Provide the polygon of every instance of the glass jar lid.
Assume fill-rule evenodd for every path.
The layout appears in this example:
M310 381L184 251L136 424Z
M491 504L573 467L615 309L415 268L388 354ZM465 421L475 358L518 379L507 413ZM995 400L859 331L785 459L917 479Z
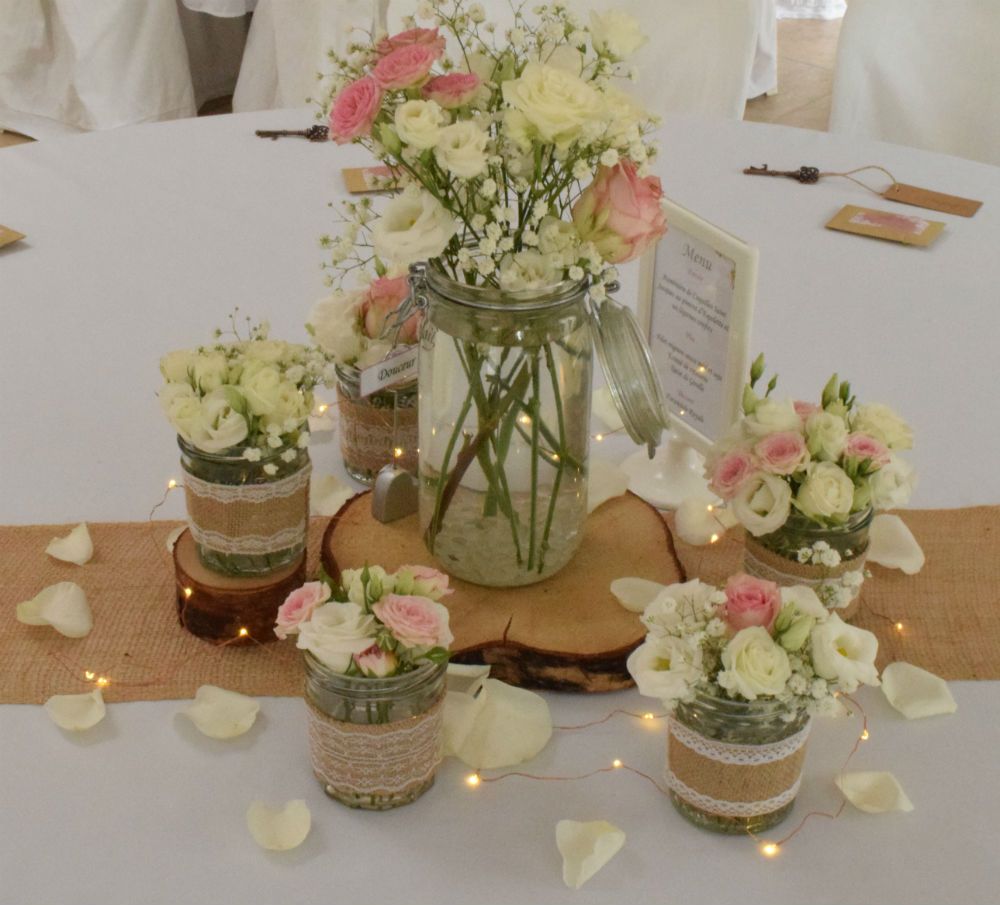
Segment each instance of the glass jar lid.
M652 361L650 349L631 310L608 297L599 302L591 301L591 319L593 340L612 398L628 433L634 442L646 445L650 459L659 444L663 430L669 425L662 389Z

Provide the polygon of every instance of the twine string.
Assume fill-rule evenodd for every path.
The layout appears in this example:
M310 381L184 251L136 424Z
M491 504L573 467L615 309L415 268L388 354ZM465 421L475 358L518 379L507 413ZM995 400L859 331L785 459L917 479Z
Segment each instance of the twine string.
M877 195L884 198L884 193L897 184L897 181L891 172L879 165L867 165L844 172L821 172L819 177L837 177L844 178ZM868 170L873 170L878 171L886 175L891 181L889 186L885 189L881 191L873 187L862 180L855 178L854 174L860 173Z

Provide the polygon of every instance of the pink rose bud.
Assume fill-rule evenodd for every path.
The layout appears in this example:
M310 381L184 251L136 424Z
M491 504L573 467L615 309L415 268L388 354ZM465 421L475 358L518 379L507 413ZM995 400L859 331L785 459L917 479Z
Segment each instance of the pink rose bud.
M770 434L761 439L754 447L754 452L761 467L767 472L778 475L790 475L804 466L808 458L808 452L804 437L796 432L788 431Z
M448 611L444 606L429 599L417 596L389 594L373 605L372 611L399 642L408 647L447 647L453 639L448 624Z
M434 63L440 54L431 46L424 44L408 44L394 50L379 60L372 70L372 76L379 86L385 89L403 89L413 87L422 83L426 80Z
M891 455L887 446L869 435L861 433L850 433L847 437L843 454L845 458L851 458L860 460L869 459L879 467L886 465L890 461Z
M345 87L334 100L330 111L329 124L330 137L339 144L347 143L356 138L369 135L382 102L382 92L377 83L370 77L365 77Z
M361 653L354 655L355 664L366 677L380 678L392 675L398 667L398 659L393 652L382 650L376 643Z
M449 588L449 576L431 567L419 565L415 566L406 566L402 568L411 572L420 592L428 595L445 596L453 593L454 589Z
M736 632L749 627L762 626L770 632L782 606L780 590L776 583L760 579L744 574L738 574L730 578L725 588L726 602L724 606L724 618L731 629Z
M444 109L453 109L466 105L474 98L481 84L480 78L473 73L455 72L431 78L422 88L422 94L424 98L435 102Z
M310 582L291 592L277 611L275 633L278 638L283 640L290 634L297 634L301 623L310 619L315 609L331 597L331 588L323 582Z
M438 56L444 53L446 45L445 37L439 35L437 27L433 29L423 28L413 28L382 39L376 47L376 51L380 56L384 56L401 47L414 44L422 44L430 47L436 51Z
M378 338L382 333L388 316L397 309L409 295L410 289L407 276L394 278L381 277L371 283L364 295L360 310L364 333L371 339ZM401 343L415 343L421 320L421 312L417 310L406 319L397 337Z
M591 184L586 188L572 208L572 219L582 240L593 242L606 261L616 264L629 261L637 257L666 232L667 227L661 205L663 195L660 179L654 176L639 178L635 163L626 158L613 167L601 167Z
M793 404L795 411L803 422L811 415L822 410L820 405L799 400L795 400Z
M711 491L724 500L729 500L733 498L745 482L757 472L757 468L751 456L746 450L738 449L730 452L723 456L716 462L709 485Z

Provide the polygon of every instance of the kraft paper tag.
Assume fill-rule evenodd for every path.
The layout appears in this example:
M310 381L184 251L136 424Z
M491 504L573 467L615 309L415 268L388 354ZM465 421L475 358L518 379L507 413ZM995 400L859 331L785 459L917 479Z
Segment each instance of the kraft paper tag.
M0 225L0 247L12 244L25 238L25 235L2 225Z
M929 246L937 237L946 225L942 222L891 212L848 205L843 208L826 224L826 228L918 246Z
M895 183L881 194L886 199L923 208L966 217L971 217L979 210L983 202L921 188L916 186L899 183Z
M400 347L382 361L360 371L360 396L366 397L384 388L394 384L414 377L416 373L419 346L413 345Z
M394 173L388 166L374 166L372 167L346 168L342 170L345 185L349 193L355 194L384 191L394 191L398 186Z

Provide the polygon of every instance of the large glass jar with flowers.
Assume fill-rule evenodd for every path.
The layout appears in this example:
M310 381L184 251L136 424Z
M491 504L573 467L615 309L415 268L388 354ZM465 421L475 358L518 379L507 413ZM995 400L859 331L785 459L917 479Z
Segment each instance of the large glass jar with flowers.
M913 484L913 470L897 451L912 448L912 432L906 423L884 404L858 404L847 382L833 375L825 386L818 403L773 399L776 378L770 381L762 398L754 391L765 370L762 356L753 365L743 398L743 416L716 446L706 463L710 489L721 497L747 532L744 566L747 572L783 585L806 584L814 588L826 605L848 619L859 606L869 531L874 511L905 504Z
M278 611L275 632L280 639L297 635L297 646L304 651L310 751L314 773L328 795L347 806L371 810L385 810L412 802L431 786L442 755L443 708L448 651L452 639L448 610L437 601L449 591L447 576L427 567L405 566L391 574L378 567L344 571L336 589L326 580L310 582L292 593Z
M635 259L665 232L660 181L650 171L657 147L647 139L654 120L615 83L624 58L644 40L638 23L622 15L610 32L598 16L587 27L563 4L535 6L533 21L516 8L512 27L501 35L477 5L431 1L423 6L430 23L375 42L355 44L347 57L337 57L330 103L330 137L338 142L358 141L388 165L401 192L376 217L369 208L348 207L343 235L329 242L340 276L367 270L394 276L416 263L415 292L395 317L405 323L413 308L426 309L420 336L420 522L428 548L449 573L477 583L507 587L543 580L568 562L581 539L586 503L592 348L602 354L630 436L651 448L657 443L666 417L647 348L629 312L607 298L617 264Z
M848 625L824 606L811 588L803 585L784 587L743 573L730 578L723 591L695 580L662 588L642 613L648 633L644 642L630 657L627 664L641 694L660 699L669 713L665 781L677 811L696 826L716 832L757 834L779 823L790 813L799 790L812 714L842 712L839 696L879 682L875 664L878 643L873 633Z

